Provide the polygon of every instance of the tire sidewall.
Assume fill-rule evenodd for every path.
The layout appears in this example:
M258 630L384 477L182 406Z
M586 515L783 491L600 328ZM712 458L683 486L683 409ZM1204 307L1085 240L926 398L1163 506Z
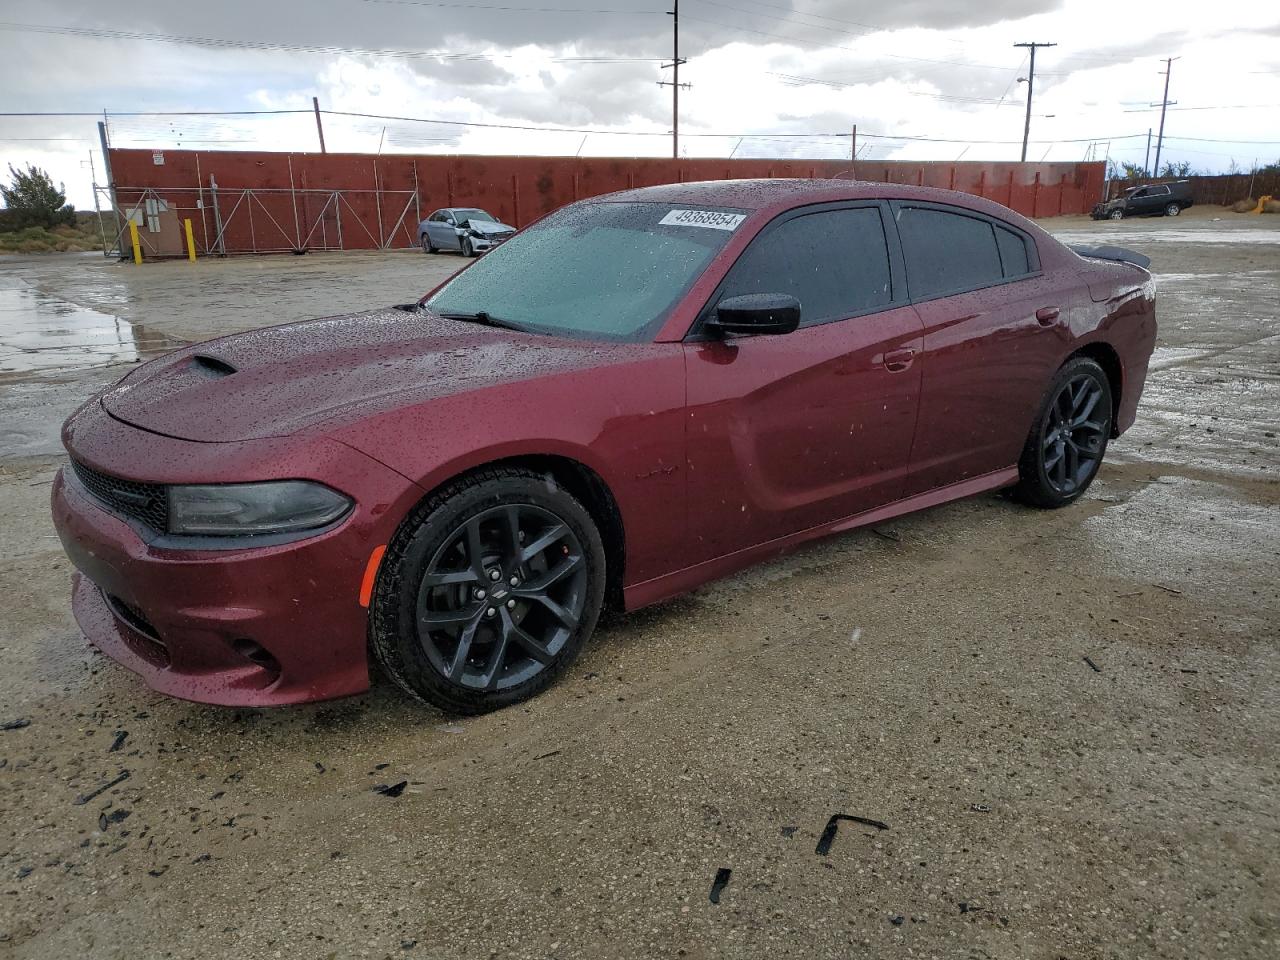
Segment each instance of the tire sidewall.
M1114 220L1122 220L1124 217L1124 212L1121 210L1114 210L1109 215L1109 219Z
M1180 215L1182 209L1176 204L1170 204L1166 207L1165 212L1166 216L1175 217Z
M585 508L551 478L526 471L506 471L480 482L458 486L424 512L416 511L392 540L371 608L371 638L382 662L394 679L410 692L449 711L470 714L499 709L535 695L555 681L575 659L594 630L605 597L606 555L598 530ZM531 504L552 512L567 524L581 545L588 568L587 593L581 621L560 650L556 661L522 684L490 692L476 691L451 683L436 671L416 635L417 593L430 561L468 516L509 503Z

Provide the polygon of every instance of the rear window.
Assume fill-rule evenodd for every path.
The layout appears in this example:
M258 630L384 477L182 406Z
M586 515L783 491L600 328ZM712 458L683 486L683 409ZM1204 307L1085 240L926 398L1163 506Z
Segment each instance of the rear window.
M993 226L988 220L929 208L899 207L898 223L907 273L908 290L913 299L928 298L1002 282L1005 275Z
M1016 278L1032 272L1026 242L1021 235L1005 227L996 226L995 230L1004 276L1008 278Z

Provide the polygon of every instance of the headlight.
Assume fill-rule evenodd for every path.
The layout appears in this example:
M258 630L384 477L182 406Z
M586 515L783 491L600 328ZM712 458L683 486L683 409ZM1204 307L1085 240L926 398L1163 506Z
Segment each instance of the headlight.
M294 532L323 526L340 518L352 507L352 500L322 484L306 481L290 480L258 483L207 485L176 485L168 488L169 532L173 534L198 535L245 535Z

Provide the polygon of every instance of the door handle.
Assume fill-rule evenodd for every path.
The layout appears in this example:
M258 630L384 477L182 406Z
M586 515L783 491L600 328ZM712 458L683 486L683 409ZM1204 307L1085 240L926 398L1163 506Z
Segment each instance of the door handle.
M1046 326L1055 322L1060 317L1060 308L1056 307L1042 307L1036 311L1036 318L1039 323Z
M903 348L885 353L882 363L889 372L901 372L907 370L912 364L917 351L912 348Z

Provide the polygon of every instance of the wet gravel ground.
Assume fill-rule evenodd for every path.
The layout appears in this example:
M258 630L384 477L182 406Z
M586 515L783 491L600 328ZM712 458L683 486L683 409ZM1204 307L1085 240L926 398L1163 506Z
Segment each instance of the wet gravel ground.
M0 258L0 769L0 957L611 957L1268 958L1280 955L1280 490L1280 219L1195 211L1177 221L1052 222L1070 240L1107 237L1151 255L1160 284L1160 344L1136 428L1112 446L1099 480L1078 506L1043 514L988 495L838 537L607 627L565 681L529 705L462 722L409 702L382 680L362 698L274 712L209 708L163 699L84 645L68 610L69 569L51 529L47 507L60 419L138 356L225 331L411 298L460 265L456 256L340 255L125 267L90 257ZM835 813L883 823L840 822L825 856L814 850ZM715 904L709 894L719 869L732 871ZM33 343L59 357L30 360ZM397 797L372 789L406 783Z

